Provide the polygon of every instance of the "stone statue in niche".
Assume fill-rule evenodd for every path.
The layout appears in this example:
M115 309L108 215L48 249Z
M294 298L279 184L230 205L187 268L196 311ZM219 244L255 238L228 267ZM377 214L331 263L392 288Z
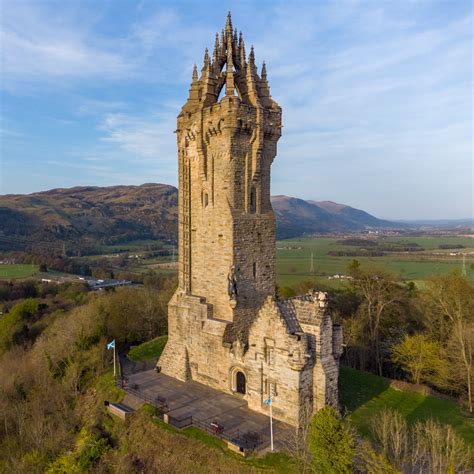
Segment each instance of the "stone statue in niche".
M237 287L237 282L235 272L235 267L233 264L230 269L230 271L228 275L228 293L230 300L236 300L236 298L238 294Z

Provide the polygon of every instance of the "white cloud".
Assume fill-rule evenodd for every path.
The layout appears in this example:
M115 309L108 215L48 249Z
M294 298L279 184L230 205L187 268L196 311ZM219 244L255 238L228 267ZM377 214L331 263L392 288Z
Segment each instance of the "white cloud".
M170 150L170 137L175 127L175 117L171 114L153 115L146 117L140 117L128 115L120 113L107 114L99 129L104 132L102 139L105 142L112 143L138 159L157 159L157 156L166 163L174 160L174 150Z
M72 78L79 80L86 78L117 78L130 76L134 67L133 58L125 58L113 48L113 43L89 33L85 26L72 19L58 17L48 8L41 9L36 4L16 3L11 2L3 7L0 25L0 40L2 45L1 64L4 89L17 90L24 86L25 82Z

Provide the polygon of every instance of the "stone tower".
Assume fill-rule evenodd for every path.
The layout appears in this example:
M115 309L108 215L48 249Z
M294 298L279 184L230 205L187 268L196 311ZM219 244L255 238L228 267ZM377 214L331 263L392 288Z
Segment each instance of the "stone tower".
M275 220L270 201L270 171L281 133L281 109L271 97L264 62L258 74L253 48L246 57L243 37L234 30L229 13L224 31L216 35L212 58L206 50L200 76L195 65L188 99L177 118L177 137L179 168L179 285L168 306L168 342L158 364L163 373L184 381L193 380L244 397L252 409L266 413L264 401L271 393L274 398L274 416L294 424L299 424L301 408L306 405L316 409L328 403L337 404L337 360L342 336L339 330L335 331L323 297L316 292L294 301L278 301L275 296Z
M244 338L252 318L267 296L275 294L275 224L270 199L270 168L276 153L276 145L281 133L281 109L270 96L264 63L259 76L255 63L254 53L252 47L247 61L243 37L233 30L230 14L220 37L216 35L212 59L206 51L200 77L195 66L188 100L178 117L177 135L179 164L179 290L185 293L205 297L208 304L212 305L213 317L232 322L232 329Z

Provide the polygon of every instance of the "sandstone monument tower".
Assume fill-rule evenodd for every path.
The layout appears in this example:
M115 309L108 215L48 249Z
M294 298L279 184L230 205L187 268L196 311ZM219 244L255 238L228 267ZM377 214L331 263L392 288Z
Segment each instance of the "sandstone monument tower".
M193 380L244 398L251 409L265 413L269 410L264 401L272 395L274 417L298 426L304 407L314 411L327 404L337 405L338 359L341 353L342 335L339 327L334 325L328 312L326 294L317 292L282 301L275 297L275 220L270 200L270 170L277 151L277 142L281 134L281 108L271 97L264 63L258 73L252 47L247 58L242 34L233 29L229 13L224 31L216 36L212 58L206 49L201 75L194 66L189 96L178 117L177 128L179 171L179 286L169 303L169 339L159 363L162 372L184 381Z

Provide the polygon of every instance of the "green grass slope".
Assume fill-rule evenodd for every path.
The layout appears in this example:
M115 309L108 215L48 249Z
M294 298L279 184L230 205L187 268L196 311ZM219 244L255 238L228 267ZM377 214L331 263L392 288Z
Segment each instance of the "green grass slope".
M133 346L130 350L128 354L129 359L135 362L142 362L150 360L159 358L167 342L168 336L161 336L151 340L143 343L137 346Z
M452 401L431 396L427 396L414 392L397 390L390 386L389 380L375 375L342 366L340 374L340 401L342 408L349 411L351 421L362 435L369 436L371 420L384 409L395 409L403 415L409 424L419 421L423 421L432 418L442 424L449 425L470 444L474 444L474 419L464 414L458 404Z

